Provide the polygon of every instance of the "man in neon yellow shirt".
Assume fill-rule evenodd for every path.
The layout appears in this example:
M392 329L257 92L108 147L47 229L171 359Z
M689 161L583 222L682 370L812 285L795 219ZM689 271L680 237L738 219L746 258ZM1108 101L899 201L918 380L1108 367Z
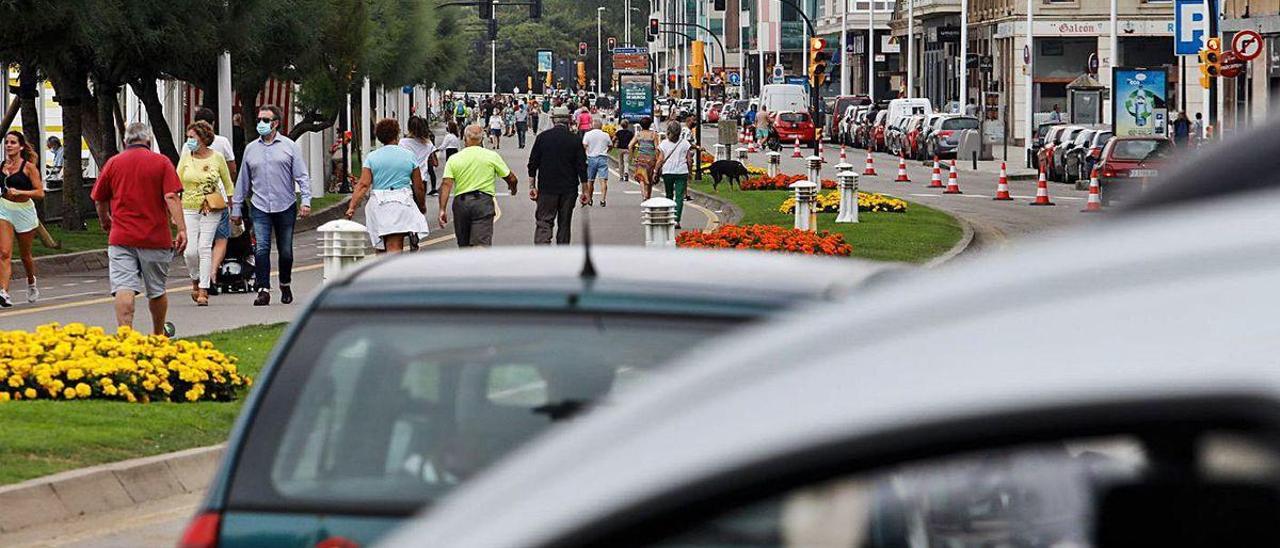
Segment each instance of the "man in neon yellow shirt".
M448 210L450 195L453 199L454 228L458 247L482 246L487 247L492 244L493 228L496 211L494 201L497 179L504 179L512 196L517 192L517 178L497 152L482 147L485 129L478 125L470 125L464 131L465 148L451 156L446 163L439 195L439 223L442 228L448 223Z

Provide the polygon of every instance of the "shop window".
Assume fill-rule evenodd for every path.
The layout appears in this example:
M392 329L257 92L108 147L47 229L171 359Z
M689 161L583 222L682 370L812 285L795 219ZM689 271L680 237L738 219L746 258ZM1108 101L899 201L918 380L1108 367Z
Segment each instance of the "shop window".
M1062 56L1064 53L1064 42L1060 40L1050 40L1043 40L1040 44L1041 48L1040 52L1042 56Z

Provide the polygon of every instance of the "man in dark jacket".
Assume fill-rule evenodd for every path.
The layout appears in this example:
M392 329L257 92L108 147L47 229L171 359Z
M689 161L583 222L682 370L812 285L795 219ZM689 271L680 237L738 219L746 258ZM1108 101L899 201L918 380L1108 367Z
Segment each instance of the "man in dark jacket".
M554 226L557 245L570 244L570 232L575 200L585 204L589 198L587 194L587 174L586 155L581 138L569 131L570 117L559 114L552 117L553 127L537 135L531 151L528 165L530 180L530 198L536 202L534 245L550 245Z

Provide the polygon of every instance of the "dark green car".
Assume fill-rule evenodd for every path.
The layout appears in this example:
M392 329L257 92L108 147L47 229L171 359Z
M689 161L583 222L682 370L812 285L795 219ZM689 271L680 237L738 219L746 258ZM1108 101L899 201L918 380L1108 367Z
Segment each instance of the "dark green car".
M228 443L223 463L183 540L183 546L343 547L368 544L536 435L595 406L607 405L672 357L737 326L803 302L841 297L885 268L857 262L754 253L598 248L588 268L580 246L413 254L372 262L324 288L292 325L263 370Z

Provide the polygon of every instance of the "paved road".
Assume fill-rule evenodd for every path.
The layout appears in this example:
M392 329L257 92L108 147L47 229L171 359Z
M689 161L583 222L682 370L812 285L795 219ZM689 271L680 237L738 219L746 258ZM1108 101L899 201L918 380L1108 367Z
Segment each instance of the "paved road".
M0 535L0 546L67 546L103 548L138 548L152 546L173 547L200 500L199 496L189 495L91 518L29 529L13 535ZM190 300L186 269L177 263L171 271L170 315L178 326L180 335L194 335L238 326L289 321L321 281L317 233L309 232L295 237L296 260L294 286L298 301L288 306L275 303L266 308L252 306L253 295L222 295L212 298L209 308L196 308ZM43 323L80 321L95 325L115 325L104 272L91 272L82 274L41 278L43 298L37 305L22 305L0 312L0 329L30 329ZM618 185L615 173L607 207L589 207L593 241L603 245L642 245L643 235L640 223L640 192L637 185ZM498 199L500 214L495 230L495 246L532 245L534 203L528 199L527 163L528 149L517 149L515 139L504 139L500 154L520 176L520 189L516 196L500 195ZM697 230L719 221L717 214L699 206L686 207L684 226ZM452 228L434 231L428 241L430 250L454 248ZM574 242L581 242L582 208L575 216ZM136 326L150 325L147 314L140 309ZM24 281L15 282L17 298L22 300ZM435 219L437 206L429 204L429 218Z

